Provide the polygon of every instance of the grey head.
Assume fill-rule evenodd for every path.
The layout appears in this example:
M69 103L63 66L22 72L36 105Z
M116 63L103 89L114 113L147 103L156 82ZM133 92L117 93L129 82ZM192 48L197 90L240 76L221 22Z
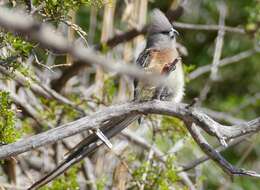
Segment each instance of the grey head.
M153 47L157 47L161 48L166 47L170 47L175 44L175 38L178 33L173 27L172 25L164 14L158 9L154 9L151 15L151 22L148 31L147 49L148 48Z

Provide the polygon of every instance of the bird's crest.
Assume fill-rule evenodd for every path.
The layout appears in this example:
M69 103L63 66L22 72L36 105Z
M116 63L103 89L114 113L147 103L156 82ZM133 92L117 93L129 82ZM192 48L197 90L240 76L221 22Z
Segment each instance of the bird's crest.
M172 25L164 14L164 13L162 12L158 9L154 9L152 12L151 17L151 21L149 29L149 33L151 34L158 33L166 31L170 31L172 27Z

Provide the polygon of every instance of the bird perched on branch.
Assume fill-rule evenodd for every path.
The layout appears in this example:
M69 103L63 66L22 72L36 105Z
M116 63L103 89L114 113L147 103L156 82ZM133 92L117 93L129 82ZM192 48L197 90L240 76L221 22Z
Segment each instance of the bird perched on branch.
M135 89L134 98L137 101L141 101L155 99L165 100L169 101L180 102L184 94L184 76L182 68L182 64L176 47L176 36L178 33L172 26L170 22L160 10L155 9L152 14L151 23L148 32L148 36L146 48L140 54L136 62L139 67L143 68L146 72L160 74L166 76L167 85L163 87L160 86L158 87L145 84L136 80L134 82Z
M151 23L148 32L148 36L146 48L141 52L136 62L138 67L142 68L145 72L163 75L166 79L167 83L159 86L148 85L147 83L140 81L134 80L134 101L145 101L155 99L173 101L177 103L181 101L184 94L184 76L181 61L176 46L176 35L178 32L174 29L169 21L166 17L160 10L157 9L152 12ZM103 144L106 144L109 148L112 144L108 140L120 132L134 121L140 118L140 114L134 113L130 113L130 114L115 118L108 121L104 121L100 128L94 130L94 132L78 144L58 166L58 167L41 179L32 185L29 189L38 189L52 180L64 172L74 164L79 162L86 156L88 156L94 152L97 148Z

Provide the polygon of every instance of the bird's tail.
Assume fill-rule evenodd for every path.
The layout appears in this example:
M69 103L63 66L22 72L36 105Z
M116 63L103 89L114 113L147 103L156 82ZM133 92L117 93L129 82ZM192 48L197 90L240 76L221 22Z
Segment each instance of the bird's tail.
M84 157L89 156L97 150L97 148L104 144L95 133L93 133L83 140L77 145L73 149L63 161L53 170L41 179L36 182L30 187L29 186L28 190L34 190L38 189L44 185L48 183L63 173L73 165L81 161ZM136 115L125 116L121 116L123 117L113 119L105 123L100 129L105 136L109 139L111 138L120 132L129 125L140 117L139 115L135 114Z

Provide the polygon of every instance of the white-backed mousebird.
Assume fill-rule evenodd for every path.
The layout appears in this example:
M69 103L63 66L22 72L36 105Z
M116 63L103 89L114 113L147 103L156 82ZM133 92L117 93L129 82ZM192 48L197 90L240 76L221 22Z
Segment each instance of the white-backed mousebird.
M151 23L148 32L147 44L145 49L140 54L136 62L138 67L142 68L145 72L158 74L166 76L167 82L167 86L157 86L149 85L141 81L134 80L134 84L135 88L134 93L134 101L145 101L155 99L165 100L169 101L180 102L184 94L184 75L180 58L176 48L176 41L175 37L178 32L174 29L169 21L166 17L160 10L157 9L152 12ZM111 146L108 140L117 134L134 121L140 118L140 114L132 114L130 115L124 116L107 121L97 130L79 143L56 168L44 177L32 185L29 189L38 189L52 180L64 172L70 167L84 158L95 152L98 147L104 144Z

